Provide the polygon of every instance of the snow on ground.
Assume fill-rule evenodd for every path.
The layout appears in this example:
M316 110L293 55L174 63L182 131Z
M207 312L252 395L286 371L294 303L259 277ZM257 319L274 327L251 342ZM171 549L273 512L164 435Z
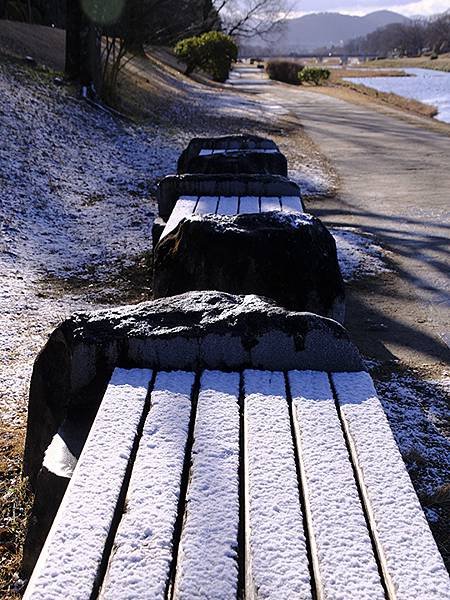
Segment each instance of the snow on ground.
M74 98L64 89L58 88L35 76L31 77L19 68L3 64L0 68L0 93L2 100L0 111L0 280L0 414L9 422L23 422L26 393L32 362L47 333L74 310L93 308L88 294L66 294L63 298L49 282L49 278L63 280L74 277L98 283L105 279L113 279L116 272L130 265L136 256L149 250L151 222L156 209L149 197L157 178L172 172L183 142L160 135L156 129L124 124Z
M123 304L114 279L150 249L152 220L158 209L151 197L158 179L175 171L179 154L194 133L213 133L210 127L224 128L225 119L234 119L234 126L245 125L244 118L266 122L275 116L256 102L230 93L214 91L183 81L170 80L174 93L165 110L165 118L174 120L170 128L160 128L156 125L135 125L115 118L84 103L64 88L57 87L44 75L4 62L0 67L0 213L0 414L9 423L24 424L27 390L33 361L49 332L61 321L75 311L102 307L90 292L90 288L109 289L108 302ZM85 283L82 293L70 285L73 281Z
M348 282L352 280L359 279L366 277L375 276L380 273L389 271L386 261L387 252L378 245L371 236L366 234L362 235L351 228L339 228L335 227L330 230L336 242L339 263L344 281Z
M289 178L299 185L302 195L307 199L310 197L325 197L332 194L333 184L329 176L324 170L321 164L309 163L306 164L298 165L294 168L289 170Z
M439 111L436 117L439 120L450 123L450 73L427 69L413 68L405 68L404 71L413 77L398 77L348 78L347 80L354 83L367 86L383 92L391 92L401 96L417 100L424 103L436 107Z

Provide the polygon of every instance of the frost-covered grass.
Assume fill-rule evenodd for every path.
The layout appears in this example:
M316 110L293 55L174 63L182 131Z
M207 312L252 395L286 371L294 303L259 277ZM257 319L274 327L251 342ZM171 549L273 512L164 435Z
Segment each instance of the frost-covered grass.
M23 421L26 392L32 361L50 329L76 309L92 308L91 288L105 282L111 282L125 269L132 267L137 256L148 250L152 219L157 207L151 197L157 179L172 171L184 141L174 136L169 137L151 126L139 127L119 121L86 105L66 90L51 85L47 79L13 64L5 63L0 66L0 94L2 98L0 125L0 212L1 218L0 267L1 288L0 305L0 404L2 417L10 421ZM66 282L75 278L85 283L84 294L73 291L63 294L50 281Z
M375 276L380 273L390 271L386 262L387 251L381 248L372 237L367 234L363 235L349 228L339 228L335 227L330 229L336 243L339 264L344 281L348 282L352 280Z

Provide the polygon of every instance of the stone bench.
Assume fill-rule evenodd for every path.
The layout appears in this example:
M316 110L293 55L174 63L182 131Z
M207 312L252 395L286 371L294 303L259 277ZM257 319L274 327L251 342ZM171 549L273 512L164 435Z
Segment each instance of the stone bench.
M180 156L177 167L178 174L189 173L217 174L222 173L245 174L273 174L287 177L287 160L272 140L250 135L231 135L222 137L208 138L194 138Z
M236 152L279 153L279 148L272 140L258 136L246 134L233 134L224 136L210 137L198 137L191 139L188 145L182 153L178 161L177 168L177 173L185 173L189 172L188 165L191 160L199 156L206 156L212 154L224 154Z
M231 216L241 214L261 213L275 211L300 214L304 212L302 202L300 196L296 195L294 196L183 196L179 198L163 230L159 239L161 239L174 230L182 219L195 215L203 215L207 214Z
M290 313L255 297L239 297L209 292L158 301L141 306L76 316L56 330L34 371L32 397L36 407L50 400L42 395L47 366L63 342L67 348L65 367L50 376L49 385L70 375L64 414L93 380L107 378L100 406L27 589L25 599L146 598L314 598L440 600L449 597L450 582L371 381L344 329L335 322L308 314ZM58 460L50 454L47 466Z
M230 214L235 209L240 212L276 210L283 208L303 212L304 208L299 187L293 182L283 177L275 175L215 175L191 174L165 177L158 185L157 196L159 217L155 220L152 231L154 249L175 209L179 205L171 220L170 231L176 226L180 219L191 211L192 215L198 207L198 211L211 211L215 214ZM206 199L199 203L199 198Z

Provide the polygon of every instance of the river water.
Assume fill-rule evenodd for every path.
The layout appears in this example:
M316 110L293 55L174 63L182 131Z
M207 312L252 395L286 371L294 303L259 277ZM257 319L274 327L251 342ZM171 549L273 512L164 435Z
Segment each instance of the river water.
M370 87L383 92L391 92L401 96L417 100L426 104L435 106L439 111L436 117L439 120L450 123L450 73L426 69L414 68L401 69L412 77L380 77L348 78L347 80L352 82Z

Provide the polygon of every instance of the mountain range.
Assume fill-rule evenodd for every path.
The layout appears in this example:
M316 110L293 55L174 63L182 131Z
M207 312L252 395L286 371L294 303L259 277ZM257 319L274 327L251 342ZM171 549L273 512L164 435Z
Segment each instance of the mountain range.
M381 27L394 23L406 23L410 19L395 12L382 10L371 13L361 17L330 12L309 14L298 18L289 19L284 22L279 34L274 34L274 38L270 42L271 47L277 46L277 53L282 53L311 51L324 47L329 47L340 44L354 38L366 35ZM264 42L253 40L252 45L265 46Z

